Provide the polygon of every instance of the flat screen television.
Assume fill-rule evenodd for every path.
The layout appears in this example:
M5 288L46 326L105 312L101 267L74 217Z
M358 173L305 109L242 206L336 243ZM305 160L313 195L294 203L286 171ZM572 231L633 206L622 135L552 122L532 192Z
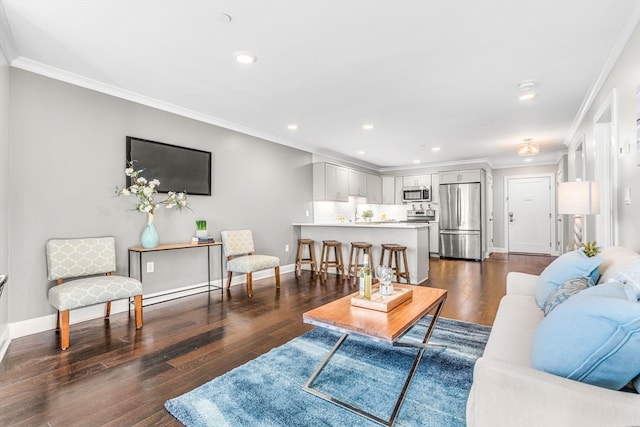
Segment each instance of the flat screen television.
M160 181L160 185L156 188L159 193L166 193L170 191L179 192L186 191L188 195L211 195L211 152L184 147L127 136L126 141L126 150L127 162L134 161L135 170L145 169L140 175L148 179L156 179ZM131 179L127 176L127 186L131 185Z

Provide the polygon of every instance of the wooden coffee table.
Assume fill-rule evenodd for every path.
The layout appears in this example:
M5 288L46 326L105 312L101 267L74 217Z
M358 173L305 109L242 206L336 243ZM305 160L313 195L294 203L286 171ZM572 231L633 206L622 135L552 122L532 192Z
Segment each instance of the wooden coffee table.
M312 375L304 386L304 390L347 409L380 424L391 426L395 421L409 386L424 352L425 348L436 347L427 344L446 299L447 290L394 283L394 287L400 287L410 289L414 292L412 298L388 312L377 311L351 305L351 295L339 299L304 313L303 322L340 332L343 334ZM314 389L311 385L349 334L356 334L395 346L412 347L420 348L404 384L390 418L385 420L327 394ZM433 311L433 316L422 342L402 341L403 335L423 317Z

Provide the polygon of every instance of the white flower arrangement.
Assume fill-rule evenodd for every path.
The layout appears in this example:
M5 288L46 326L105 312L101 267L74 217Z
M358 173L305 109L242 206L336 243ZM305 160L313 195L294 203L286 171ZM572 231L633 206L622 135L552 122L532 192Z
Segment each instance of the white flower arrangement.
M140 175L144 169L139 170L135 170L133 166L134 160L127 164L125 171L125 175L131 178L132 184L128 187L120 189L116 186L116 196L127 196L134 194L139 198L135 208L138 211L147 213L153 215L156 209L163 205L168 209L175 207L180 210L187 207L187 196L186 192L173 192L171 191L167 193L167 199L155 203L152 196L157 192L156 187L161 183L156 179L148 180Z

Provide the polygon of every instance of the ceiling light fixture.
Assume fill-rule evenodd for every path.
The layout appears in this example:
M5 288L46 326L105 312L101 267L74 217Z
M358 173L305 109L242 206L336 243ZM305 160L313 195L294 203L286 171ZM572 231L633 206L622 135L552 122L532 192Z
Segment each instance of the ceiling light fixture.
M373 124L364 124L362 127L363 130L372 130L374 128Z
M434 147L431 149L433 152L437 152L441 150L441 148L439 147Z
M531 80L526 80L519 83L518 87L519 87L520 91L519 100L529 100L534 99L537 95L535 89L537 85L535 81Z
M421 160L417 159L413 161L414 164L418 164L421 163Z
M298 129L298 125L296 124L289 124L287 127L288 130L296 130Z
M360 155L364 155L365 153L365 151L364 150L361 150L357 151L357 154Z
M524 143L517 145L517 156L524 157L534 156L540 153L540 144L533 142L531 138L526 138Z
M250 64L256 62L257 58L255 55L249 52L245 51L238 51L234 53L234 57L237 62L244 64Z

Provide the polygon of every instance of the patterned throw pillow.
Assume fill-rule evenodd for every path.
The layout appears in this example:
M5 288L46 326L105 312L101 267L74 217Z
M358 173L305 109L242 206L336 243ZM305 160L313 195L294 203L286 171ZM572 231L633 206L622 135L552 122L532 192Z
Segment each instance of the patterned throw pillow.
M590 277L577 277L566 281L548 296L543 307L544 315L546 316L557 306L565 301L570 297L585 289L594 285L594 283Z

